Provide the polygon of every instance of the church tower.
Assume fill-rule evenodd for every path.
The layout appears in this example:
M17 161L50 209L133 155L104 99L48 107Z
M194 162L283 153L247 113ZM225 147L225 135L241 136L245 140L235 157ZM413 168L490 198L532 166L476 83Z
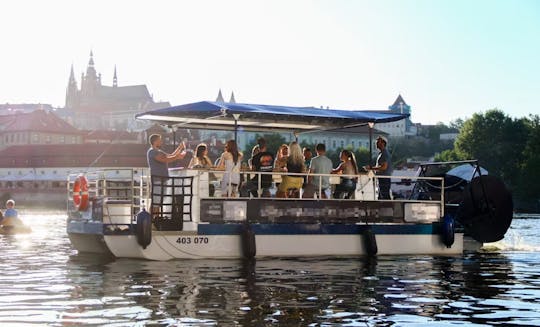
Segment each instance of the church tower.
M94 66L93 53L91 50L90 57L86 72L86 74L81 82L81 92L84 97L90 97L94 95L97 89L101 84L101 76L98 76Z

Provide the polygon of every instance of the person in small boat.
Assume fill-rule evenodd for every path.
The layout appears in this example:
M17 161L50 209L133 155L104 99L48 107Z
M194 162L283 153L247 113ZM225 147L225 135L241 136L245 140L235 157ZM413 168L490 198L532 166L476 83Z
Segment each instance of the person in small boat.
M331 174L352 175L358 175L358 169L354 154L348 150L342 150L340 154L340 158L341 162L336 168L332 170ZM336 185L333 195L333 197L338 199L343 198L350 198L356 188L357 177L351 176L341 176L340 180L340 184Z
M186 154L184 142L180 143L173 153L169 154L161 149L162 145L162 139L161 135L157 134L152 134L149 138L149 142L151 146L147 152L147 159L148 165L150 169L151 176L169 177L168 164L177 160L184 158Z
M393 165L392 167L391 157L387 149L388 141L385 136L379 136L376 140L376 145L379 150L379 153L377 157L375 166L367 166L366 169L374 171L377 176L391 176L393 171ZM389 178L378 178L379 192L379 199L391 199L390 195L391 179Z
M10 199L6 201L6 210L5 210L3 219L1 220L1 224L4 226L12 226L23 225L23 222L19 219L18 215L18 211L15 208L15 201L11 199Z
M208 146L204 143L200 143L196 148L195 153L188 167L193 168L211 169L214 167L211 160L208 156ZM213 196L215 192L215 188L213 184L209 182L209 196ZM209 173L209 181L216 180L216 179L213 173Z
M285 169L289 173L305 173L306 171L303 154L301 148L297 142L293 141L289 146L289 153ZM282 181L278 187L276 194L277 197L288 197L289 190L294 190L299 193L302 187L304 179L302 176L294 175L282 175Z
M236 197L239 184L240 184L240 175L241 163L243 155L238 149L236 142L233 140L228 140L225 146L225 150L221 156L221 159L218 166L215 168L225 171L221 182L222 196L227 197Z
M326 156L326 148L324 143L318 143L315 148L317 155L313 158L311 160L308 172L311 174L331 174L333 167L332 161ZM319 194L319 198L327 198L326 191L330 187L329 176L308 176L308 181L306 186L304 189L303 198L313 198L314 195L319 193L319 180L321 180L321 194Z
M267 151L267 144L265 139L261 137L257 140L259 152L251 158L251 170L258 172L273 172L274 155L271 152ZM259 179L259 175L255 175L243 185L240 191L242 197L248 197L250 194L254 197L258 197ZM262 197L268 197L271 195L269 190L272 184L272 175L268 174L261 174L261 179Z

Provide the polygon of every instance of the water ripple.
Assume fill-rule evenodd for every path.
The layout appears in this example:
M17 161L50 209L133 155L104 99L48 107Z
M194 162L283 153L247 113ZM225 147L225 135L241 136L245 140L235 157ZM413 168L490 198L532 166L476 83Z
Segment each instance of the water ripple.
M540 325L540 252L540 238L531 235L539 228L540 220L520 219L512 224L513 235L499 244L514 244L501 251L451 257L415 256L388 256L370 260L359 258L328 258L268 259L246 262L239 260L181 260L166 262L152 262L139 260L113 259L108 257L77 254L71 247L65 233L65 214L27 214L24 219L33 226L33 234L0 237L3 255L0 259L0 323L12 325L41 324L55 326L69 325L146 326L207 326L226 325L249 326L269 325L344 326L425 326L435 326Z

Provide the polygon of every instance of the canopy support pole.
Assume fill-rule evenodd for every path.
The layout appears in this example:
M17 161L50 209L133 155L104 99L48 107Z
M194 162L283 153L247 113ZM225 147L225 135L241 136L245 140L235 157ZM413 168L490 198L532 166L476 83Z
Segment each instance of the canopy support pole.
M238 147L237 135L238 129L238 120L240 116L240 114L233 114L234 120L235 120L234 131L234 140Z
M375 124L374 122L370 122L368 123L369 129L369 156L370 160L369 163L371 166L373 158L372 152L373 152L372 142L373 134L373 129Z

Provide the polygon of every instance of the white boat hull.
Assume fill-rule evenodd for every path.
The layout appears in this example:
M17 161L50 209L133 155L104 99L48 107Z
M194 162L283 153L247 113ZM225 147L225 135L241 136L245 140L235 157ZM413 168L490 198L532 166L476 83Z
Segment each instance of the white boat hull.
M204 235L191 232L153 232L151 243L144 249L138 243L136 235L105 235L104 239L109 249L116 257L141 258L152 260L189 259L212 258L244 258L241 235ZM256 253L255 258L272 256L283 257L316 256L362 256L368 254L364 236L347 234L343 235L272 235L255 235ZM440 236L435 234L423 235L413 234L379 235L375 236L378 249L377 255L408 255L413 254L446 255L461 254L463 250L463 233L456 233L454 245L449 248L442 244Z

